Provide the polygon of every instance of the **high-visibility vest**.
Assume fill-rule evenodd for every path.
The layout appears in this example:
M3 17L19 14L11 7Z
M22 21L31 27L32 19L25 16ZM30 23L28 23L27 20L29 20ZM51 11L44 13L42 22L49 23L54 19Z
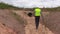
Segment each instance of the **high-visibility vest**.
M41 16L41 9L37 8L35 10L35 16Z

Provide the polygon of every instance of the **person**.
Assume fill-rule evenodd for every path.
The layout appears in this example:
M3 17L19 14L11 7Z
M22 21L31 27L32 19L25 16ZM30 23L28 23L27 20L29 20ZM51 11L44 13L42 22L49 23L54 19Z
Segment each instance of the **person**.
M36 29L38 29L40 19L41 13L41 9L39 7L35 7L37 8L34 8L35 19Z

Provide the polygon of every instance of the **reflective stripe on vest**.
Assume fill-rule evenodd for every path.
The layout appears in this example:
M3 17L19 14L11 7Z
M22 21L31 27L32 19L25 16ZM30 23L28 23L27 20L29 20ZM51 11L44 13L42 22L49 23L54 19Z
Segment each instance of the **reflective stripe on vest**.
M41 16L41 9L37 8L36 10L35 8L35 16Z

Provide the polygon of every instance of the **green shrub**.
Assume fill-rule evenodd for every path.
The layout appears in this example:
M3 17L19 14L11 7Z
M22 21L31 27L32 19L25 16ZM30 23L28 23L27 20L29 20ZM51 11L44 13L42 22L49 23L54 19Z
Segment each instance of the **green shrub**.
M19 8L8 4L2 3L0 3L0 9L11 9L9 8L19 9Z

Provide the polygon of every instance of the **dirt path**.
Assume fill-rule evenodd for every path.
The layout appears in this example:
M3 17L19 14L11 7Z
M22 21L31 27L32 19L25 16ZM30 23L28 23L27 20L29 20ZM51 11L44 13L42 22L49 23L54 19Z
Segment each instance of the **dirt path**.
M17 34L60 34L60 12L52 12L50 14L48 17L47 16L46 14L48 14L48 12L42 12L43 13L44 18L46 20L46 22L44 22L44 25L42 20L42 16L40 20L41 20L40 24L39 24L39 27L37 31L35 26L35 20L34 17L29 17L29 16L27 16L27 14L25 12L28 12L23 10L7 10L7 9L0 9L0 23L3 24L5 27L9 28L4 31L4 29L2 30L2 28L0 28L1 30L5 33L5 31L11 32L10 31L8 31L9 30L11 29L11 31L13 31L13 33L15 33L16 34L17 33ZM20 23L21 21L20 22L14 18L14 16L11 15L10 13L10 11L12 11L21 16L24 20L25 23L22 22L23 24ZM25 27L24 27L24 24L25 24ZM2 26L3 28L5 28ZM45 26L47 26L45 27ZM22 19L21 20L22 20ZM27 21L27 22L26 21ZM1 26L0 26L1 27ZM1 32L0 32L1 33ZM9 34L10 34L10 33Z
M50 30L40 23L39 26L38 30L37 31L35 27L35 23L34 19L35 21L34 17L30 17L25 14L24 15L24 11L13 11L15 12L22 17L27 21L27 25L25 27L25 34L53 34Z

